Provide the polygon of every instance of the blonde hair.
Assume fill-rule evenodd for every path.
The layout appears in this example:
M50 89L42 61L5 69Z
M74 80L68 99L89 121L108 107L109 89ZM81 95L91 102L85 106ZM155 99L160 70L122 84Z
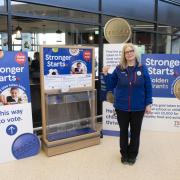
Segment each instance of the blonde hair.
M124 44L124 45L122 49L122 52L121 56L120 65L121 69L125 69L127 66L127 61L125 57L125 50L127 47L131 47L134 51L136 59L136 62L139 63L139 55L138 55L136 47L131 43L128 43Z

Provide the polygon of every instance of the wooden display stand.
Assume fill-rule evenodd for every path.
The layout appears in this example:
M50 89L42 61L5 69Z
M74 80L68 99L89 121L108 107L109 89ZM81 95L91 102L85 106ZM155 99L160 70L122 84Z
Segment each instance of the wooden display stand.
M53 156L55 155L64 153L80 149L95 145L98 145L100 142L100 136L99 132L96 132L96 133L84 135L79 136L72 138L65 139L63 140L55 141L52 143L51 143L47 141L45 143L44 138L42 145L45 152L48 156Z
M51 48L57 49L66 48L79 49L80 51L87 50L85 51L92 50L92 60L94 59L94 49L91 47L58 46L41 46L41 61L40 65L41 73L41 92L42 114L42 122L43 130L42 145L45 152L48 156L51 156L64 153L91 146L96 145L100 143L100 132L96 130L95 118L96 112L95 113L96 105L96 92L94 89L94 62L92 61L92 80L91 86L81 87L76 87L68 88L68 90L62 92L62 88L50 88L45 85L45 81L44 54L44 48ZM77 75L73 75L74 79ZM67 77L71 77L70 75Z

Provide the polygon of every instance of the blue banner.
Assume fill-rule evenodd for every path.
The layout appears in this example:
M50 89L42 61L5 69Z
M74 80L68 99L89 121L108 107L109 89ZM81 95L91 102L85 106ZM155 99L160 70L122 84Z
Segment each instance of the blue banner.
M47 90L55 89L59 89L62 91L69 91L69 89L78 88L88 87L92 87L94 82L93 79L92 67L93 57L93 48L79 47L69 47L63 46L65 47L43 47L43 57L44 67L43 65L44 73L44 89Z
M152 82L153 92L153 96L156 97L166 97L173 98L175 97L174 90L174 86L177 81L179 81L180 77L180 55L176 54L145 54L143 55L142 56L142 64L144 64L147 66Z
M87 49L81 48L83 49L69 48L44 48L43 54L44 60L44 75L51 75L74 74L85 74L92 73L92 49Z
M0 163L9 161L17 159L21 159L38 154L40 148L40 144L39 140L37 136L33 134L32 116L31 105L30 93L29 80L29 72L27 54L23 52L16 52L0 51L0 139L3 139L3 141L0 141L0 149Z
M19 103L27 103L31 101L30 95L29 78L29 72L27 54L23 52L16 52L0 51L0 92L2 96L6 98L8 104Z

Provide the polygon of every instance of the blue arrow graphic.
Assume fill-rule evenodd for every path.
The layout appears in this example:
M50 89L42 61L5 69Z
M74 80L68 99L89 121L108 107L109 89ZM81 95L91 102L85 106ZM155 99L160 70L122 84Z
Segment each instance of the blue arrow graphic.
M13 125L9 125L6 129L6 133L11 136L17 133L17 126Z

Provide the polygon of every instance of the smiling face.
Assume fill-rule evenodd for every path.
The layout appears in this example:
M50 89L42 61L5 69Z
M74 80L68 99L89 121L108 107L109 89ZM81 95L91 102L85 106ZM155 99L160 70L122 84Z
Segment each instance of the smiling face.
M17 89L13 89L12 91L11 89L11 94L12 98L14 98L18 97L18 90Z
M135 50L130 46L126 47L126 48L124 52L125 58L127 62L127 64L135 64L136 60Z
M77 68L80 69L81 67L81 63L77 63Z

